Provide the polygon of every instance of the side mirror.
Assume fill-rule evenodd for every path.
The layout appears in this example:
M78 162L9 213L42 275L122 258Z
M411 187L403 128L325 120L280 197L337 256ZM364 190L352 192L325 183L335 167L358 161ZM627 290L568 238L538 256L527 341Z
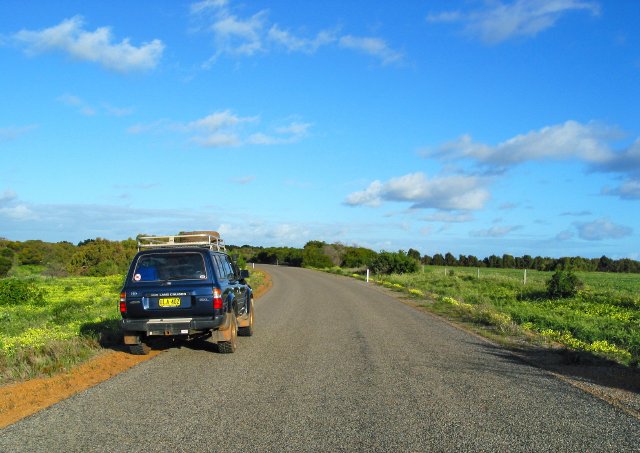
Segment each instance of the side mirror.
M250 274L248 270L246 269L244 269L240 271L240 278L243 279L249 278Z

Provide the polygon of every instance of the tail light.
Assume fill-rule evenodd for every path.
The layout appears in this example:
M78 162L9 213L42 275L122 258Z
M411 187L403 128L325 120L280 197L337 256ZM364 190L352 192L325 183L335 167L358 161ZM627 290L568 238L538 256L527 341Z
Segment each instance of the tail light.
M213 288L213 308L216 309L222 309L223 307L223 302L221 290L217 288Z
M125 292L121 292L120 295L120 303L119 305L121 314L125 314L126 312L126 294Z

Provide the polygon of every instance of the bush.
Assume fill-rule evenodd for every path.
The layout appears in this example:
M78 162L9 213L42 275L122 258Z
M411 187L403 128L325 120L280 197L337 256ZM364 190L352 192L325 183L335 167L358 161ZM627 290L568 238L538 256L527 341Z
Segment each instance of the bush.
M547 283L547 295L552 298L561 298L572 297L576 295L579 289L583 287L583 284L576 275L569 271L564 271L560 270L555 272L551 278Z
M4 256L0 256L0 278L5 277L11 269L13 260L10 258Z
M39 303L44 303L45 290L37 287L34 283L13 278L2 280L0 280L0 305L20 305L34 302Z
M395 273L400 274L417 272L418 266L418 262L402 251L394 253L388 252L380 252L377 257L374 258L371 264L371 268L375 274L390 274Z

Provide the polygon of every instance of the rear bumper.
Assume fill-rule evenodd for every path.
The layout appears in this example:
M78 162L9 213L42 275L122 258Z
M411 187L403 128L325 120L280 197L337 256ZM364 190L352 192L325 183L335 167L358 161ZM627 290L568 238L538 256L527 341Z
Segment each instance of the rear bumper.
M225 324L225 315L220 315L212 318L208 317L202 318L173 318L151 319L132 319L126 318L121 320L121 327L124 332L125 340L127 336L144 334L148 336L165 336L188 335L196 334L204 331L217 329Z

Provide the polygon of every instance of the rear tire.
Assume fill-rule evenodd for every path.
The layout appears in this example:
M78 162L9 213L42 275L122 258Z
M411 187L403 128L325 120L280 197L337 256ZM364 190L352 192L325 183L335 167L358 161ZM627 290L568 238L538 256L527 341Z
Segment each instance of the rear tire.
M143 343L140 343L138 344L129 345L129 350L131 354L136 355L148 355L151 349L147 344Z
M230 331L231 339L228 341L222 341L217 343L219 352L226 354L235 352L237 348L237 344L238 326L236 316L233 310L227 316L231 316L230 325Z
M238 331L238 335L248 337L253 335L254 314L253 299L252 297L249 307L249 325L244 327L239 327Z

